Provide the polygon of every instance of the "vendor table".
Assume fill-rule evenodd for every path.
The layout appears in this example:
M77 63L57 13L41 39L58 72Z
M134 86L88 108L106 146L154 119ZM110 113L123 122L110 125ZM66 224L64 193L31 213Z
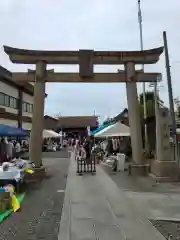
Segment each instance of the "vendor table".
M10 167L7 171L3 171L1 166L0 168L0 186L3 186L7 184L11 184L15 187L17 192L20 192L20 189L23 182L24 176L24 171L23 169L13 168L15 167Z

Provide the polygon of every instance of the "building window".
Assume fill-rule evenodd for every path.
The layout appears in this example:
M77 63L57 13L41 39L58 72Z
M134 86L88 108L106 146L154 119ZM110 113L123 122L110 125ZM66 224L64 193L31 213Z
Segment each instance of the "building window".
M27 112L27 103L23 102L23 112Z
M29 108L31 114L33 111L33 105L31 103L29 106L30 110Z
M14 99L14 108L17 109L18 109L18 102L19 100L15 98Z
M0 105L3 105L4 107L5 94L4 93L0 93Z
M27 109L28 113L31 113L30 109L31 111L30 106L32 105L28 104L27 105Z
M14 108L14 98L12 97L10 97L10 107L13 108Z
M0 92L0 105L3 106L9 107L11 108L18 109L18 103L19 99L13 97L6 94ZM33 109L33 105L29 103L25 102L23 102L22 109L23 107L23 112L25 112L32 113Z
M23 102L23 111L25 112L32 113L32 111L33 105L29 103L25 102Z
M18 109L18 99L8 95L0 92L0 105L16 109Z
M6 95L5 96L5 105L6 107L10 107L10 96Z
M13 97L10 97L10 107L16 109L17 109L17 99Z

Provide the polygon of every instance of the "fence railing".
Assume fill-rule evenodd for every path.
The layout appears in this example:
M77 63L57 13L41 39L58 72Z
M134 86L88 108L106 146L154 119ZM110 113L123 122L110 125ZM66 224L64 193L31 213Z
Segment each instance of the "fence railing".
M93 155L88 159L84 159L80 157L79 157L76 159L77 163L77 174L80 175L84 174L85 173L90 173L95 174L96 172L96 159L94 155Z

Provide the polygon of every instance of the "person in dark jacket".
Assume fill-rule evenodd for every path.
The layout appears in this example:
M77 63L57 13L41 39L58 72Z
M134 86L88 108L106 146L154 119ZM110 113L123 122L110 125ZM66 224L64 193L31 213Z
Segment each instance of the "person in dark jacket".
M89 164L90 161L91 155L91 146L90 141L86 139L84 142L83 147L85 149L86 153L86 160Z
M5 139L3 138L1 139L0 148L0 164L1 164L6 161L7 161L6 145Z

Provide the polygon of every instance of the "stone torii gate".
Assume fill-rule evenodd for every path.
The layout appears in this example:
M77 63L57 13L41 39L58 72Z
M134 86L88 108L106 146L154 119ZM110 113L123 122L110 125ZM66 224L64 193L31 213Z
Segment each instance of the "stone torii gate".
M35 82L34 89L34 99L33 112L32 127L30 143L30 160L35 163L36 167L40 167L42 163L42 133L43 129L44 107L45 83L48 82L58 82L73 83L77 82L82 83L104 83L125 82L126 84L128 108L131 136L133 160L135 164L140 165L144 164L141 129L140 124L140 118L138 110L138 99L136 82L156 82L161 74L157 73L146 73L139 71L135 71L135 64L155 64L159 59L159 57L163 51L163 47L142 51L96 51L90 50L68 51L44 51L20 49L4 46L5 53L9 55L10 60L14 63L25 64L36 64L36 70L25 73L13 73L13 77L15 81L20 81ZM46 70L47 64L79 64L79 73L54 73L56 72ZM118 65L123 64L125 67L125 71L114 73L94 73L93 68L95 64L108 65Z

